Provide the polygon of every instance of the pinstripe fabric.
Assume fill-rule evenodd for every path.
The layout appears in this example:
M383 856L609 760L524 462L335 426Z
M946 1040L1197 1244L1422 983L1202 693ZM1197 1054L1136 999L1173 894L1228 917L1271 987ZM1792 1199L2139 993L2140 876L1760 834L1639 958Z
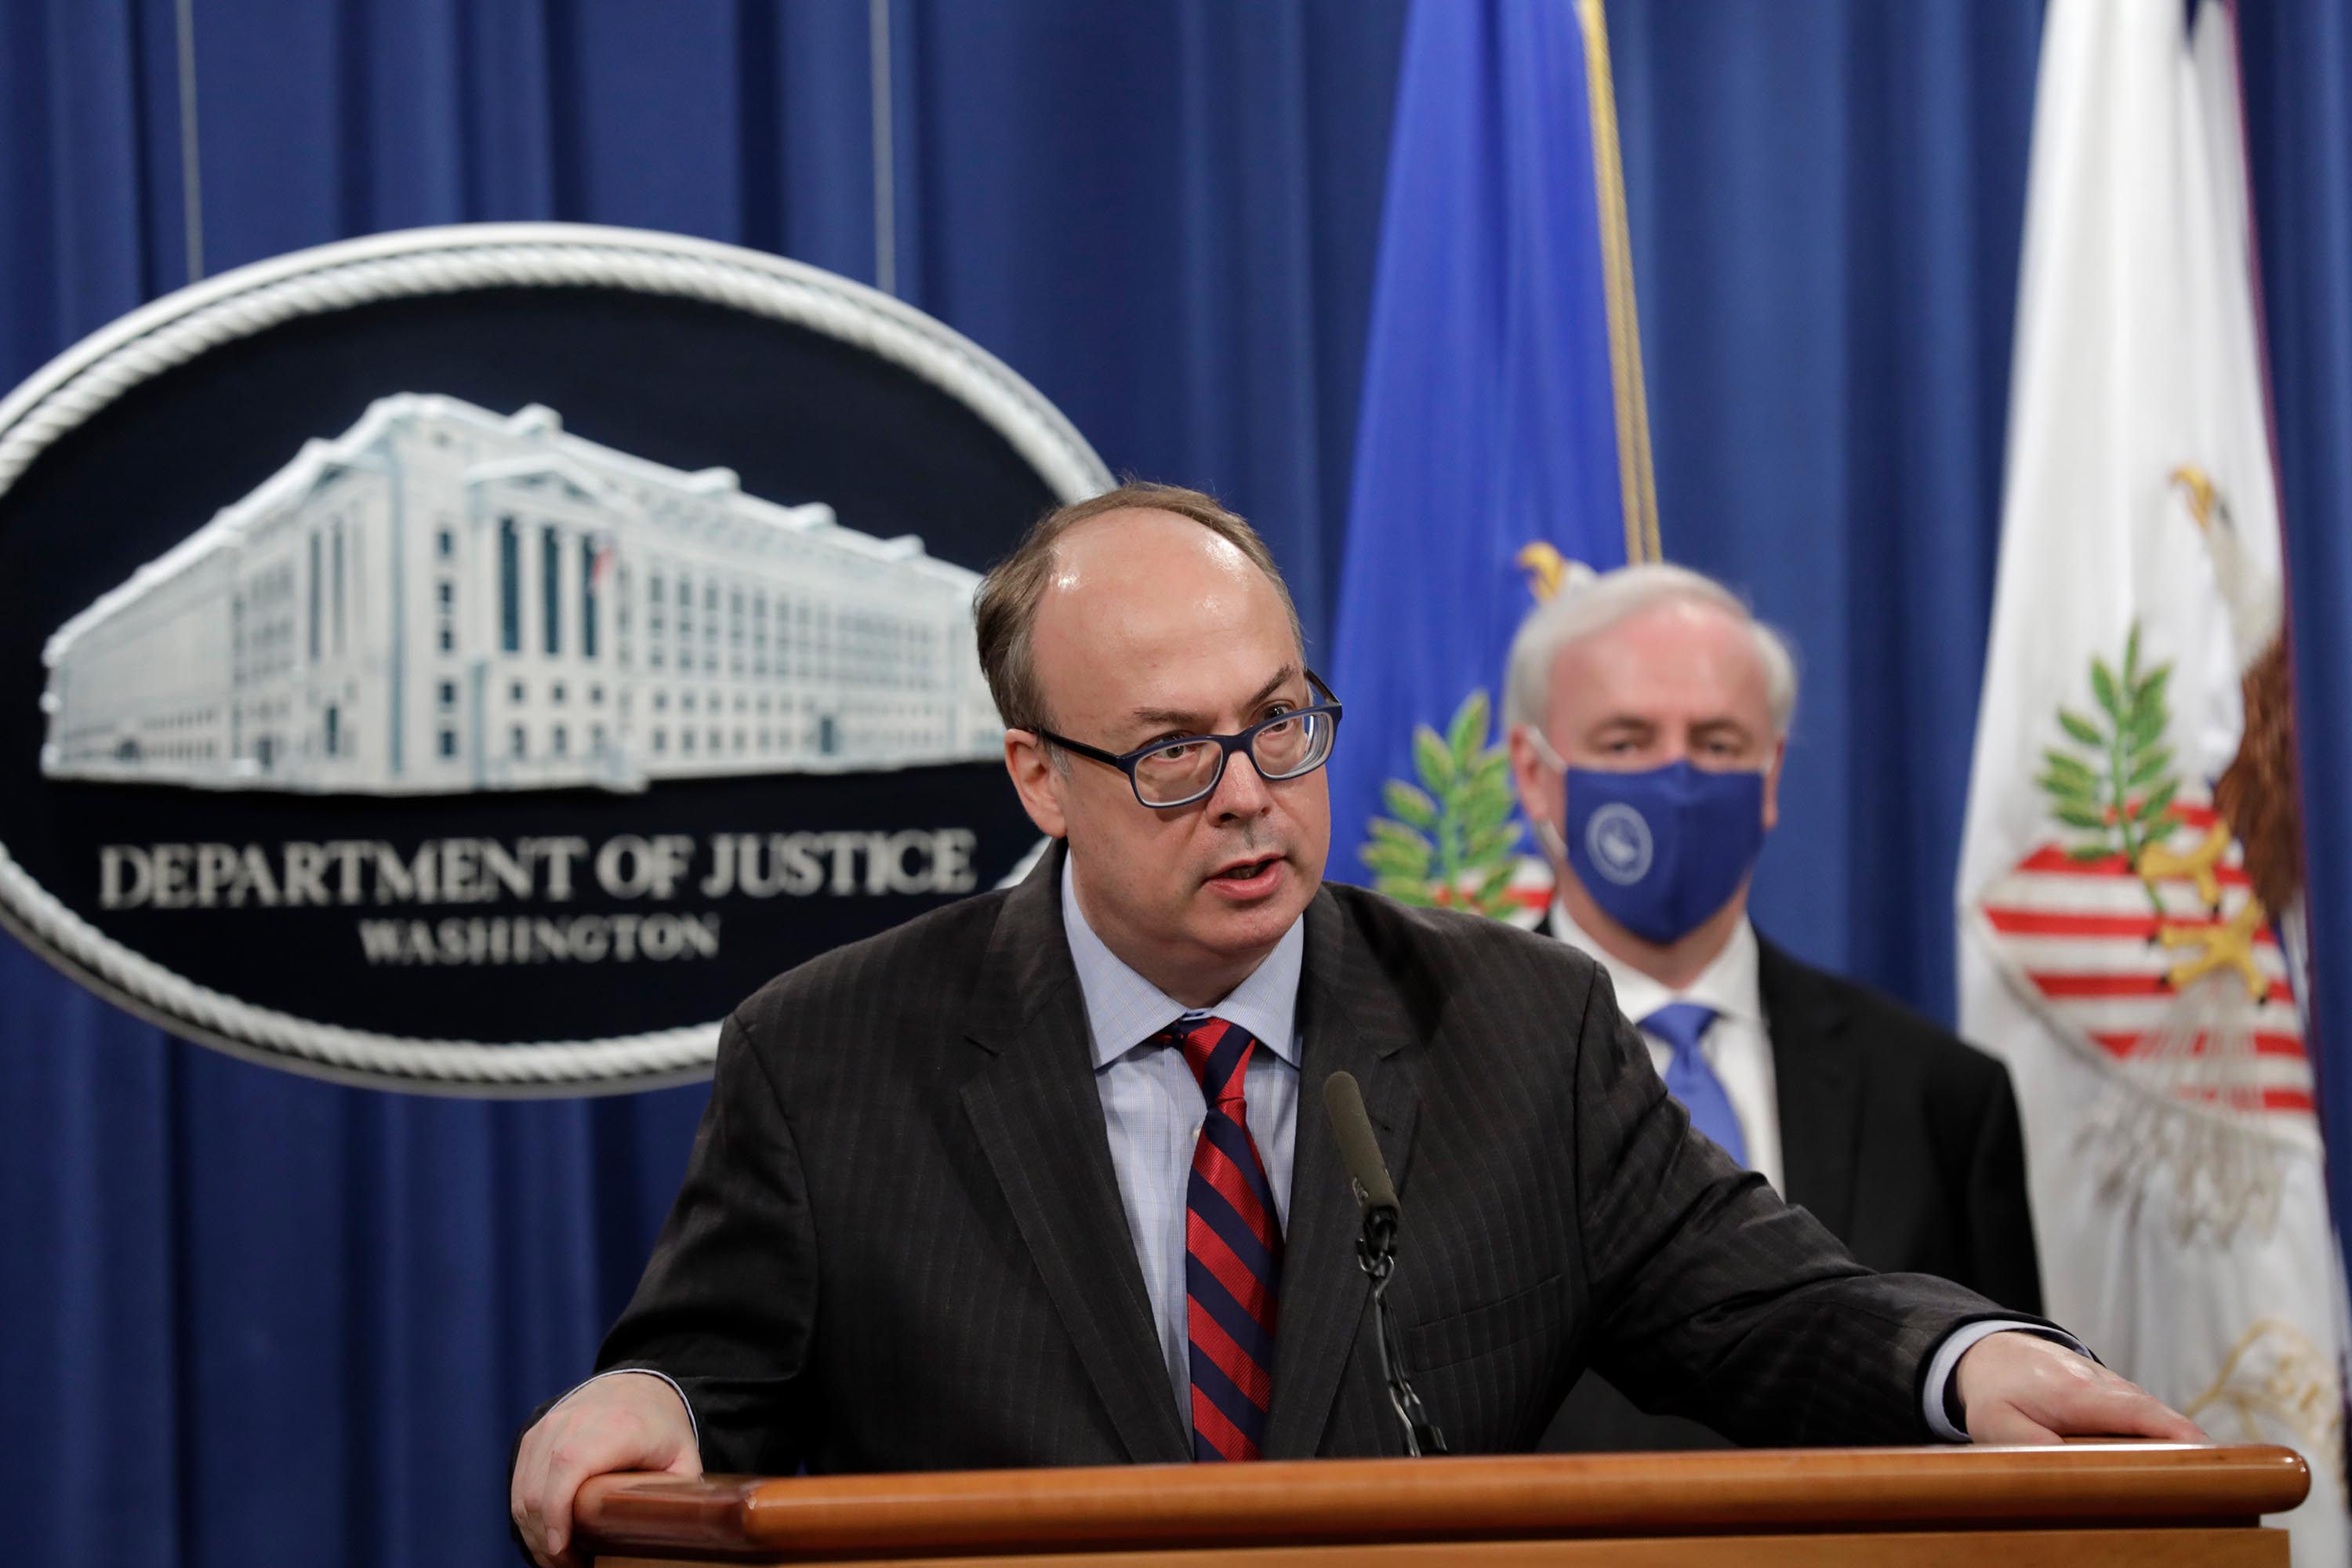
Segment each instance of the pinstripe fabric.
M1728 950L1688 994L1731 1010L1709 1033L1706 1046L1748 1130L1761 1129L1787 1158L1779 1177L1750 1139L1752 1163L1790 1202L1802 1205L1873 1268L1935 1273L2028 1314L2042 1310L2018 1113L2008 1074L2000 1061L1853 982L1801 963L1744 925L1733 943L1750 948L1743 968ZM1721 1438L1688 1421L1643 1415L1598 1375L1578 1383L1543 1440L1547 1450L1651 1450L1718 1447ZM1590 952L1611 975L1629 1014L1672 996L1649 977L1621 967L1561 924L1555 908L1549 931ZM1751 1049L1762 1058L1765 1117L1751 1122L1740 1079ZM1932 1380L1923 1393L1931 1425L1941 1419L1941 1392ZM1721 1051L1727 1024L1738 1032L1735 1051ZM1647 1038L1654 1064L1663 1064L1666 1047Z
M1180 1463L1190 1457L1109 1151L1083 996L1062 927L1058 852L1016 889L971 899L802 966L757 993L726 1024L709 1105L680 1193L635 1298L608 1338L599 1365L658 1367L687 1390L711 1470L882 1470L1134 1461ZM1943 1280L1864 1272L1819 1226L1689 1131L1591 960L1559 943L1448 911L1411 910L1356 889L1326 886L1307 911L1297 1019L1305 1079L1353 1072L1405 1203L1393 1300L1420 1393L1461 1452L1527 1450L1588 1362L1645 1405L1698 1415L1744 1442L1927 1441L1918 1387L1932 1349L1960 1323L2007 1313ZM1379 1384L1365 1284L1351 1256L1357 1217L1318 1095L1299 1095L1266 1457L1396 1453L1401 1446Z
M1753 925L1744 921L1736 926L1723 951L1685 988L1675 991L1607 952L1571 920L1556 899L1539 929L1587 952L1609 974L1621 1010L1637 1023L1670 1002L1689 1001L1709 1005L1717 1016L1703 1040L1704 1057L1727 1094L1744 1141L1744 1163L1762 1173L1779 1194L1808 1206L1836 1232L1837 1222L1818 1202L1790 1187L1784 1158L1775 1020L1769 1020L1760 992L1761 942ZM1664 1078L1673 1058L1670 1044L1645 1031L1643 1037L1654 1067Z

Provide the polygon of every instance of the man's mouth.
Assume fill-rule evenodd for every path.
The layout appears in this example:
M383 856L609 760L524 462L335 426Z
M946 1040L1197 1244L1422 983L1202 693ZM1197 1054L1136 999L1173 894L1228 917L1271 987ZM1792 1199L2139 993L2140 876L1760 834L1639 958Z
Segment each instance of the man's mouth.
M1236 882L1251 881L1268 871L1283 858L1276 855L1234 864L1219 870L1212 879Z

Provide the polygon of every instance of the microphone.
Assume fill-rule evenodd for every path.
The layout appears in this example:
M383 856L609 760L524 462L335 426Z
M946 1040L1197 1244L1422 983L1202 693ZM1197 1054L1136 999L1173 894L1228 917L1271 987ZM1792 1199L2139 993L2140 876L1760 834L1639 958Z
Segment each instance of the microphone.
M1330 1074L1324 1086L1325 1104L1363 1220L1371 1222L1376 1210L1386 1209L1392 1219L1401 1207L1398 1197L1386 1167L1358 1084L1352 1075L1344 1071Z
M1391 1405L1403 1426L1407 1454L1416 1457L1449 1453L1441 1430L1433 1423L1410 1384L1400 1338L1385 1295L1394 1271L1394 1241L1401 1206L1355 1078L1345 1071L1329 1074L1324 1085L1324 1102L1363 1220L1356 1248L1360 1266L1372 1283L1381 1373Z

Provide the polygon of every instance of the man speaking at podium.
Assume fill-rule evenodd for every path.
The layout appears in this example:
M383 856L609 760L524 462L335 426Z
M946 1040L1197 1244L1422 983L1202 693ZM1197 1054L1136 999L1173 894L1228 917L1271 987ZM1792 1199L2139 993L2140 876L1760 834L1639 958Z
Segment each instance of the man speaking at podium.
M1288 592L1248 525L1194 491L1135 484L1045 518L980 589L977 633L1015 788L1053 849L1018 888L975 897L805 964L761 988L728 1020L690 1167L637 1291L600 1352L603 1373L549 1408L519 1443L509 1497L520 1540L542 1562L570 1562L572 1501L585 1478L608 1471L859 1471L1399 1454L1354 1244L1359 1218L1320 1092L1335 1071L1356 1077L1402 1200L1391 1300L1417 1392L1458 1453L1527 1450L1588 1363L1647 1407L1690 1415L1750 1444L2042 1441L2077 1432L2196 1440L2196 1428L2149 1396L1976 1294L1927 1275L1875 1275L1689 1126L1591 959L1557 941L1322 882L1329 830L1325 773L1340 708L1307 670Z

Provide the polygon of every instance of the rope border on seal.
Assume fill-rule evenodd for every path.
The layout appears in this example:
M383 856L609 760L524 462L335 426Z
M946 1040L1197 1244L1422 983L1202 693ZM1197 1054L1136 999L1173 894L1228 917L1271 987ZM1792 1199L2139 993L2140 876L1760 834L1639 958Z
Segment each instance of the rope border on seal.
M884 294L810 266L712 241L593 225L464 225L380 236L309 249L242 268L168 296L83 340L0 402L0 497L45 450L129 391L217 347L294 320L392 300L499 288L604 287L702 300L808 329L866 351L945 392L990 424L1066 502L1097 493L1113 483L1108 470L1067 419L1005 364L945 325ZM716 1056L717 1023L582 1042L498 1043L396 1037L324 1024L251 1004L194 983L108 937L44 889L0 844L0 910L28 941L203 1042L319 1076L450 1093L520 1095L631 1089L703 1076Z

